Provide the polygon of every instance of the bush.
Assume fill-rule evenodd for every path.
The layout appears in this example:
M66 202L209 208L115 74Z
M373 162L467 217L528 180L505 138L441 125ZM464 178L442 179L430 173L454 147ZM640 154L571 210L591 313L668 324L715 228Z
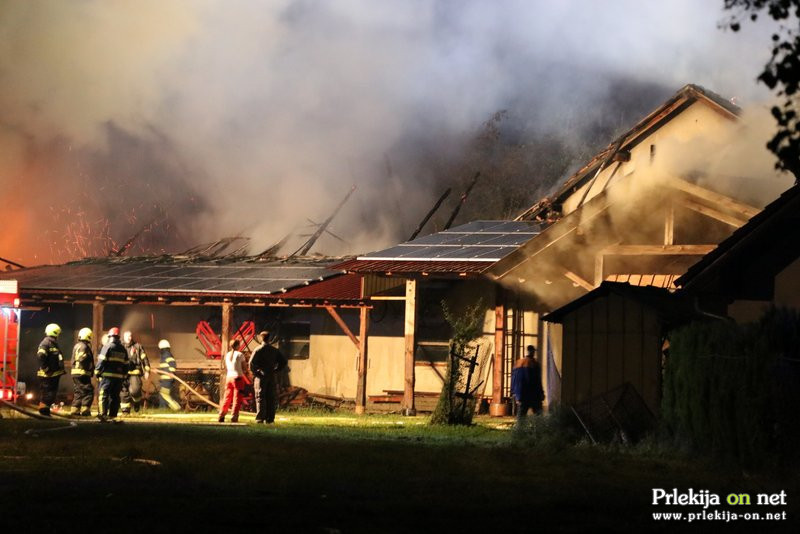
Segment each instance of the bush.
M558 405L544 415L540 415L526 418L524 423L515 426L513 433L514 438L530 446L556 450L560 450L578 443L585 438L585 433L581 427L579 422L570 409Z
M731 322L695 322L672 333L670 349L665 368L662 415L673 440L682 447L732 460L749 467L773 463L782 463L797 455L800 424L792 413L797 409L800 390L800 316L797 311L772 308L757 322L741 326Z
M442 303L445 318L452 327L453 335L450 346L450 353L442 390L430 421L431 424L463 425L471 425L475 411L476 398L463 395L468 389L474 389L481 375L481 369L488 353L480 354L480 347L473 342L481 335L486 308L481 298L476 303L468 307L460 314L452 313L446 303ZM470 376L470 361L473 357L476 363Z

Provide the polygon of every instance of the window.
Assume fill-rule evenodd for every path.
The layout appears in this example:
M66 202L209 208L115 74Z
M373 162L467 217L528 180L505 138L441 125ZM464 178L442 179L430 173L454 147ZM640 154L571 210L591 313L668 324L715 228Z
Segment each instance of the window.
M419 365L446 364L450 349L449 342L433 341L418 341L415 353L415 364Z
M450 346L450 339L452 335L452 328L445 319L442 307L442 301L447 295L447 286L436 287L431 284L421 293L418 301L419 311L417 322L417 344L415 352L415 364L420 365L446 364L448 359Z
M297 360L308 359L310 354L310 323L306 322L293 322L291 323L284 323L281 325L280 348L281 352L289 359Z

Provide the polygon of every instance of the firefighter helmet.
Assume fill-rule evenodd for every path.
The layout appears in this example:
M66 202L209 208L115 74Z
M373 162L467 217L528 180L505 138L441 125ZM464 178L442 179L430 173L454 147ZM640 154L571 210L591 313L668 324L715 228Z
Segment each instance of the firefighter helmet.
M120 333L120 331L118 327L113 327L109 329L108 334L109 337L115 337L113 336L119 337Z
M81 328L78 334L78 339L80 340L91 341L93 334L92 330L87 327L83 327L85 328Z
M161 349L171 348L169 341L165 340L167 339L161 339L158 344L158 348Z
M59 337L57 336L59 336L61 332L61 328L58 324L54 323L51 323L46 326L45 332L47 336Z

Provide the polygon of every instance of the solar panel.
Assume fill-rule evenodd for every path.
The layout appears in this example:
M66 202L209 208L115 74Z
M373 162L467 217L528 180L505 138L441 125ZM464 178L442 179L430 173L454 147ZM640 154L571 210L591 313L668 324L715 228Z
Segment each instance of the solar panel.
M523 244L531 239L531 236L527 234L503 234L499 235L492 235L487 237L481 244L484 245L507 246L512 246L516 247Z
M540 229L537 224L525 221L474 221L449 230L426 236L379 251L369 253L359 257L358 260L376 260L417 261L478 260L487 261L498 260L507 255L537 235Z
M468 233L489 231L487 230L492 227L497 226L498 221L475 221L449 229L450 232L468 232Z
M40 267L15 271L15 277L19 282L20 289L29 292L37 290L78 290L151 291L166 292L175 291L259 293L275 292L304 285L309 282L323 279L339 273L327 268L333 261L297 264L278 262L262 265L250 263L236 264L157 264L132 261L120 264L102 262Z

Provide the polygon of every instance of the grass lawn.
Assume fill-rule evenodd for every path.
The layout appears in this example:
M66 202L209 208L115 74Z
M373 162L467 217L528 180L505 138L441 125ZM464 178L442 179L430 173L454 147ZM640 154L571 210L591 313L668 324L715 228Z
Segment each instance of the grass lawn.
M274 426L216 424L214 415L156 413L118 425L87 422L70 427L68 420L44 421L6 417L0 420L0 520L2 531L45 532L86 527L91 532L231 531L242 525L272 532L534 532L542 529L573 532L619 531L623 532L674 531L688 527L719 531L795 531L797 477L792 475L756 476L708 465L703 462L642 449L623 450L585 445L558 448L526 445L509 431L509 420L481 419L471 428L436 428L427 426L426 418L283 412ZM652 488L707 489L724 497L730 491L752 493L788 491L787 521L772 522L700 523L653 522L652 512L696 512L702 508L651 506ZM746 511L771 512L771 507L751 506Z

